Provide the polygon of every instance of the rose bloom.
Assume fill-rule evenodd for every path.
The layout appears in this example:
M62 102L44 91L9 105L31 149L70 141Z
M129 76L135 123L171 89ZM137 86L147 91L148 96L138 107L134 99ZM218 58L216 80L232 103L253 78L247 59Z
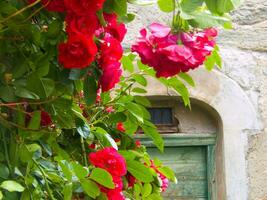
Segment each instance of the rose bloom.
M125 132L126 131L122 122L118 122L116 126L117 130L122 131L120 132Z
M104 187L100 185L100 188L101 192L105 193L107 195L108 199L109 200L123 200L126 198L123 195L122 191L123 187L123 183L121 178L116 176L111 177L113 178L113 182L115 186L115 188L113 189L109 189Z
M89 159L92 165L104 169L110 173L113 177L116 176L120 177L126 174L127 170L126 166L126 162L124 159L114 148L110 147L107 147L94 153L90 153L89 155Z
M48 126L52 124L52 120L50 114L45 111L42 110L41 113L41 124L40 122L41 126Z
M42 4L47 10L57 12L64 12L66 10L64 2L64 0L42 0L41 2ZM30 4L36 1L37 0L28 0L28 1Z
M142 63L146 64L154 68L156 72L156 77L170 77L176 75L181 72L186 72L199 66L203 64L207 56L211 54L215 45L214 37L216 37L217 33L216 29L206 29L202 32L198 32L188 33L182 32L178 34L172 34L170 27L160 24L156 23L152 23L149 27L150 35L145 28L140 31L140 36L137 41L137 43L132 46L132 51L138 53L141 59Z
M69 35L73 35L79 33L86 35L89 37L92 37L99 25L98 19L95 13L94 13L83 16L77 16L73 14L68 14L66 17L66 21L67 25L66 30L68 34Z
M112 63L118 63L118 62L121 58L123 54L123 50L120 42L109 34L105 34L105 36L101 41L100 48L99 46L100 57L98 60L98 62L100 65L102 69L104 69L108 67L110 65L117 65Z
M94 59L97 52L97 48L92 38L88 38L81 34L77 34L75 35L71 35L66 43L61 43L59 46L59 54L58 59L60 64L61 63L66 68L84 68L90 65Z
M103 5L105 0L64 0L66 7L68 11L68 12L72 12L76 15L80 16L81 15L87 15L90 13L95 13L99 10L102 9Z
M105 32L110 34L119 41L122 42L126 34L127 30L125 26L126 25L122 23L118 23L117 19L117 15L114 13L110 14L104 13L104 19L106 20L107 24L108 25L104 28L105 30Z
M141 143L140 140L136 140L135 143L136 147L139 148L141 147Z
M105 110L107 113L111 113L115 112L115 108L114 110L113 106L107 106L109 107L105 108Z
M100 78L99 83L103 92L106 92L110 90L115 87L115 86L120 80L120 78L122 74L122 70L120 68L120 63L118 62L113 62L109 64L108 64L103 71L103 73Z

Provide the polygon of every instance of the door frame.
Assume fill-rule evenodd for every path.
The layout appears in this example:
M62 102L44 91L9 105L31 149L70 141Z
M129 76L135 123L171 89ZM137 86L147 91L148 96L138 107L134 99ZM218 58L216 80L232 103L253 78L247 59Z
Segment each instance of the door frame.
M167 147L171 147L192 146L202 146L206 147L207 169L207 178L208 186L207 184L208 192L208 200L215 200L217 192L216 187L216 149L215 151L216 143L216 134L184 134L181 133L177 134L162 134L162 138L164 139L164 146ZM146 136L144 135L137 135L136 138L140 140L142 144L146 146L147 147L155 147L152 140Z

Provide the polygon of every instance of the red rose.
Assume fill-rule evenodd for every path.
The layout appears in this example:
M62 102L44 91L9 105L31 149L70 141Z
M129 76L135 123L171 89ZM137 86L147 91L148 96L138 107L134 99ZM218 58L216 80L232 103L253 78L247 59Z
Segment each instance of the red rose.
M100 45L99 52L100 50L100 57L98 61L102 69L103 69L107 68L110 64L114 62L117 63L121 58L123 54L123 50L121 45L119 41L112 37L111 35L107 34L106 34L102 41Z
M122 191L123 187L123 183L121 178L116 176L111 177L113 178L113 182L115 186L115 188L113 189L109 189L104 187L100 185L100 188L101 192L105 193L107 195L108 199L109 200L123 200L126 198L123 195Z
M127 170L126 167L126 163L124 159L114 148L110 147L107 147L94 153L90 153L89 155L89 159L92 165L106 170L114 177L115 176L120 177L126 174Z
M117 130L122 131L120 132L125 132L126 131L122 122L118 122L116 126Z
M124 38L125 34L126 34L127 30L124 24L122 23L118 23L117 19L117 15L115 13L111 14L104 13L104 17L107 23L107 26L104 28L105 32L110 34L119 41L121 42Z
M42 110L41 113L41 124L40 122L41 126L47 127L45 126L48 126L52 124L52 120L50 114L45 111Z
M103 92L109 91L111 89L115 87L115 86L119 81L122 74L122 70L120 68L120 63L118 62L114 62L106 66L101 77L100 78L99 82Z
M152 160L150 160L150 168L154 169L158 176L159 181L160 179L160 183L161 191L163 192L167 189L169 185L169 181L166 176L161 173L158 169L158 166L155 166L154 161Z
M95 13L94 13L83 16L78 16L71 14L67 15L66 20L67 26L66 30L69 36L70 35L80 33L84 34L90 37L94 34L99 25L98 19Z
M113 106L109 106L106 108L105 109L106 112L111 113L115 112L115 108L114 110Z
M133 187L136 182L136 178L130 174L126 174L128 175L125 177L127 177L128 185L129 188Z
M94 59L97 52L97 48L92 38L88 38L81 34L77 34L75 35L71 35L66 43L61 43L59 46L59 58L58 56L59 63L64 64L62 65L66 68L84 68L90 65Z
M88 145L88 148L93 150L96 149L96 144L94 143L90 143L92 144Z
M64 0L42 0L41 2L42 4L47 10L57 12L64 12L66 10L64 2ZM28 1L30 4L36 1L37 0L28 0Z
M100 10L103 6L103 4L105 0L64 0L66 7L67 8L69 12L73 12L74 14L79 16L82 15L88 15L88 13L96 13L96 11Z
M141 143L140 140L136 140L135 143L136 147L139 148L141 147Z
M156 23L154 23L149 26L150 34L148 34L146 29L142 29L140 32L140 36L137 41L137 43L132 46L132 51L138 53L141 59L142 63L146 64L155 69L157 77L167 77L174 76L181 72L186 72L199 66L203 64L207 56L211 54L215 45L214 37L217 37L217 30L212 28L203 30L202 32L187 33L183 32L175 35L171 33L171 28L167 26Z

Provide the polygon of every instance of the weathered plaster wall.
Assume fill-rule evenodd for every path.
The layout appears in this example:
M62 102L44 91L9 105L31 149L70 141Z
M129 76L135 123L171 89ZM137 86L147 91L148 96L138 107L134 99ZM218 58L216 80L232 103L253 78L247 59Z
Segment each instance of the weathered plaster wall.
M233 17L235 24L235 29L227 32L222 32L219 42L222 47L222 53L224 60L224 66L222 70L225 74L234 80L239 84L249 97L255 108L262 123L262 131L248 131L247 169L249 184L249 200L262 200L267 198L267 36L267 0L246 0L244 4L239 9L233 13Z
M248 185L248 199L253 200L262 200L267 198L267 0L245 0L244 4L236 11L232 13L234 21L234 29L230 31L220 31L220 36L218 40L221 50L221 54L224 61L223 67L220 71L239 85L253 106L256 112L258 120L261 122L260 129L256 128L255 129L243 130L244 136L243 142L246 148L244 149L246 157L246 169ZM153 21L168 22L169 20L168 16L157 11L155 6L132 8L132 12L137 13L136 23L134 25L129 25L129 33L125 41L125 46L129 46L132 42L137 34L139 29L146 26ZM232 115L238 117L242 118L236 110L232 110ZM232 99L225 93L225 98ZM238 198L238 193L236 200L243 200ZM255 118L250 121L254 123Z

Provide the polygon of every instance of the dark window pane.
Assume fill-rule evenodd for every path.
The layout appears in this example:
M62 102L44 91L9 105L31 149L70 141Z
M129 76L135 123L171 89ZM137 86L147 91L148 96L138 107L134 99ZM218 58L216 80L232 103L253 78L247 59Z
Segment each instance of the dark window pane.
M149 108L149 111L151 115L151 119L154 124L173 124L172 117L172 109L170 108Z

